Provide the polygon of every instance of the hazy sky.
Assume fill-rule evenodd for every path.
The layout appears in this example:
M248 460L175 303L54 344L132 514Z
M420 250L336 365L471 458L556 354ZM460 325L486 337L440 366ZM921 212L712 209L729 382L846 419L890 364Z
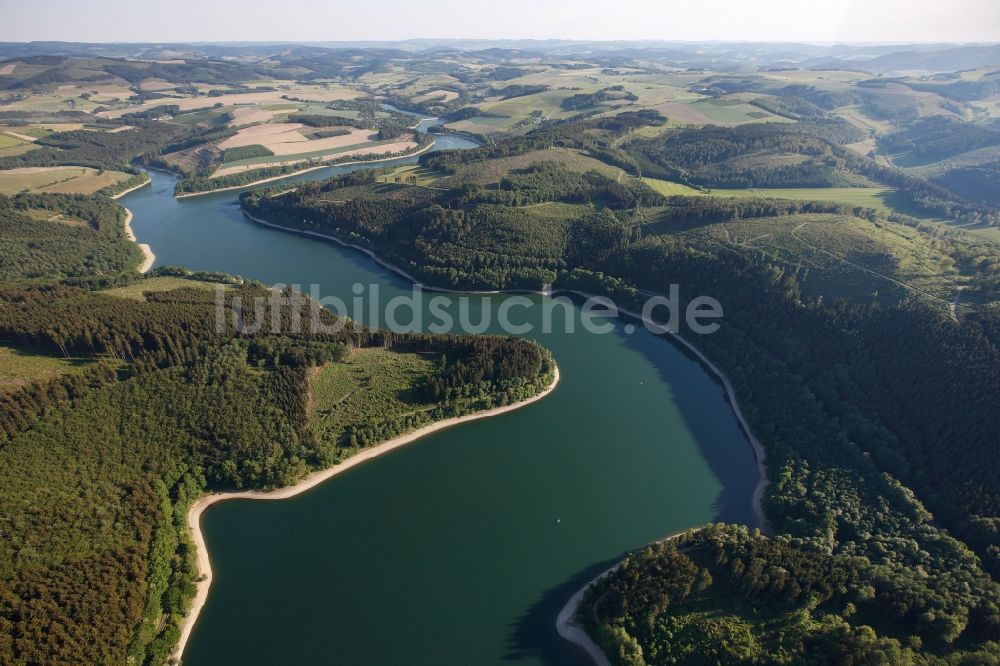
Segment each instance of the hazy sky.
M1000 0L655 0L188 0L124 2L117 0L0 0L0 41L58 40L73 41L293 41L392 40L418 37L499 39L504 38L618 39L800 41L1000 41Z

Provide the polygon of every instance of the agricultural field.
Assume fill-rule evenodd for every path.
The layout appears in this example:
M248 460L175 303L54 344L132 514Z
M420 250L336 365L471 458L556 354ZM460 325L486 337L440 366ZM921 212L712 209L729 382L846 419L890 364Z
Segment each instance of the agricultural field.
M533 112L540 111L545 118L554 119L568 118L580 112L576 111L564 111L560 106L563 100L578 92L571 90L553 90L509 99L493 103L486 104L480 107L485 113L493 116L506 118L504 130L517 122L528 118Z
M272 157L256 157L226 163L212 174L213 178L261 168L295 164L315 160L330 159L336 157L359 157L376 154L393 154L402 152L416 147L417 143L412 140L401 140L388 141L365 141L360 143ZM304 148L308 148L314 142L310 141L300 145Z
M225 150L242 146L261 145L270 150L273 155L282 156L330 151L373 141L375 134L370 130L357 129L351 128L347 134L320 139L310 139L303 134L304 126L298 123L272 123L252 126L240 130L238 134L220 143L219 147Z
M518 121L512 118L496 116L478 116L474 118L448 123L444 126L448 129L458 132L464 132L473 134L486 135L503 132L513 126Z
M728 98L684 97L672 103L672 108L676 114L672 119L669 113L665 109L665 115L676 122L681 123L689 122L691 112L702 122L691 124L711 124L731 126L755 122L773 122L790 123L795 121L774 114L744 102L738 98ZM679 105L688 106L688 112L682 111Z
M435 102L447 103L459 98L459 93L453 90L439 89L435 89L412 98L416 102L420 103Z
M5 132L0 132L0 157L14 156L22 154L36 148L33 142Z
M130 174L118 171L106 170L102 171L87 167L59 166L57 167L29 167L5 170L0 170L0 194L14 194L27 191L36 192L78 194L92 194L106 187L128 179Z
M355 99L362 96L361 92L341 86L308 86L286 82L274 82L276 90L257 91L216 95L175 95L149 100L137 105L130 105L98 112L99 117L113 119L128 113L140 112L164 105L176 105L183 112L209 108L223 108L288 104L290 100L297 100L319 102L330 102ZM211 86L210 90L218 90L220 86Z

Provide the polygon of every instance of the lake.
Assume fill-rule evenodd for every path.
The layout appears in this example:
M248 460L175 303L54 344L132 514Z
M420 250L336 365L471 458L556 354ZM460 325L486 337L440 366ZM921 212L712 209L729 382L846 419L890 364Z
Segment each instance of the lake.
M210 594L184 654L184 665L272 664L584 664L584 656L554 632L556 612L580 585L625 553L663 535L715 520L754 525L751 496L758 477L754 458L718 383L701 365L668 341L615 319L611 334L580 331L578 307L556 320L555 332L530 334L553 352L563 377L551 396L514 412L441 431L340 475L305 494L279 502L229 501L210 507L201 520L215 572ZM152 185L125 196L139 242L150 243L159 265L180 264L195 270L223 271L272 284L320 285L321 293L351 302L353 285L378 285L383 300L410 293L412 286L359 252L255 224L241 216L235 191L177 200L172 195L175 177L154 171ZM472 298L474 319L495 312L507 295ZM541 296L529 296L535 306L518 310L523 320L539 322ZM311 180L382 163L310 172L298 178ZM437 147L470 147L463 138L444 136ZM567 318L578 324L574 333L563 331Z

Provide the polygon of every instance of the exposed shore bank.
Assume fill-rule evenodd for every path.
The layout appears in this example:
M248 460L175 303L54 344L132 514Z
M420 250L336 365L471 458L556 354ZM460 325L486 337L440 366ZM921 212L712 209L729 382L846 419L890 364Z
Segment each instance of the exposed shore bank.
M340 163L324 164L305 168L285 174L262 179L239 185L203 191L178 194L173 195L178 199L214 194L222 192L245 189L258 185L297 176L314 170L338 167L377 163L401 159L422 154L435 146L433 139L429 144L415 151L378 159L349 161Z
M190 609L181 626L181 635L172 658L180 660L196 621L207 599L212 579L212 570L206 543L200 525L201 516L207 508L218 502L234 499L263 500L280 500L296 496L358 465L438 431L463 423L496 416L515 410L544 398L555 389L560 379L559 370L556 365L551 383L541 392L525 400L505 406L439 421L414 431L394 438L373 447L364 449L349 458L330 468L312 473L294 485L280 488L270 491L247 491L218 493L207 495L194 502L189 509L187 521L196 547L199 576L196 586L196 593Z
M130 209L123 207L126 212L126 218L124 222L125 233L129 240L136 243L142 251L144 257L143 261L137 270L141 273L147 273L152 267L155 260L155 254L153 253L149 244L138 243L135 235L131 227L131 223L133 215Z
M152 179L147 175L146 179L144 182L134 186L116 194L109 197L116 200L136 190L140 189L149 185L152 183Z

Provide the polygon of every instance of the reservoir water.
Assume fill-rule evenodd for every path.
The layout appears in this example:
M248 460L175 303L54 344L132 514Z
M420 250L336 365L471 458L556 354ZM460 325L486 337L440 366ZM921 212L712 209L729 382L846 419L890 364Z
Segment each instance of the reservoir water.
M555 634L554 619L560 607L581 584L623 554L661 536L719 519L753 525L751 495L758 476L753 456L717 381L696 361L641 327L629 335L622 321L613 320L614 332L601 335L582 331L529 334L553 351L563 378L550 397L519 410L436 433L350 471L292 499L277 502L229 501L212 506L201 520L215 572L210 594L183 657L185 666L308 664L376 665L584 664L584 657ZM132 209L137 240L151 245L159 265L180 264L196 270L224 271L269 283L319 285L322 293L351 302L353 284L378 285L383 300L410 292L412 286L359 252L252 223L240 214L235 191L179 200L172 197L175 177L154 171L152 185L125 196L120 203ZM507 296L474 297L474 320L497 309ZM335 167L301 176L315 180L356 167ZM439 137L438 148L470 146L462 138ZM540 307L520 308L521 319L538 322Z

